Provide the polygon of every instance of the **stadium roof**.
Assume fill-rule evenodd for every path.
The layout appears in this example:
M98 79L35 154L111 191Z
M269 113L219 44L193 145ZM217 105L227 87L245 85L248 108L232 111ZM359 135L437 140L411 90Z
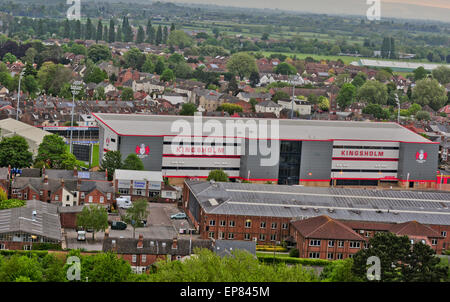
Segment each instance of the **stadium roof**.
M260 139L270 137L270 126L278 122L280 127L279 134L279 139L306 140L352 140L375 141L414 142L415 143L433 143L425 138L395 123L387 122L370 122L336 121L269 119L260 119L238 118L244 123L255 121L267 122L269 133L267 136L258 135ZM180 135L182 130L178 126L172 131L174 121L184 121L184 124L189 123L193 134L194 130L194 116L166 116L131 114L115 114L97 113L92 115L94 115L100 123L104 125L117 134L123 136L173 136ZM226 132L226 121L235 122L239 119L234 118L214 117L203 117L202 122L204 126L207 121L215 120L224 125L223 136L230 137L234 137L237 135L228 135ZM201 135L206 136L211 135L211 132L204 132ZM212 133L217 130L213 128ZM241 129L244 127L237 127Z
M2 131L1 136L5 136L10 133L13 133L23 137L28 140L35 141L41 143L45 135L51 135L52 133L42 130L38 128L19 121L15 120L11 118L0 120L0 127Z
M411 221L417 221L424 224L450 225L450 193L440 192L357 189L323 188L296 186L231 183L196 181L186 181L186 183L206 213L211 214L281 217L299 219L326 215L334 219L356 221L396 223Z

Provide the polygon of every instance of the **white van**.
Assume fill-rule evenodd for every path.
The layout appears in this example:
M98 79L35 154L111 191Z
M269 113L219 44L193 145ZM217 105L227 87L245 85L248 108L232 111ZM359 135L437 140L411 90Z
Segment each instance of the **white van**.
M78 231L77 234L77 240L80 241L86 241L86 231Z
M132 207L131 197L129 196L121 196L116 199L117 206L118 208L127 209Z

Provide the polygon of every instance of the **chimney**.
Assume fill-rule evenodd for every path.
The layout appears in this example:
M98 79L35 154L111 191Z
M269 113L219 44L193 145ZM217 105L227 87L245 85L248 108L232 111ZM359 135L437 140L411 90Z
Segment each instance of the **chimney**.
M139 240L138 238L137 248L140 249L138 248L143 248L143 235L141 234L139 234Z
M34 209L32 212L32 221L36 221L37 213L36 209L35 211Z
M48 175L45 175L44 178L44 184L48 184Z
M46 169L45 171L46 167L45 169L45 165L44 163L42 170L42 175L45 175Z
M107 228L104 233L104 238L106 238L104 239L109 238L109 228ZM115 242L114 239L113 241Z
M61 187L64 188L65 182L63 178L61 178Z
M78 173L76 165L73 170L73 175L74 177L78 177Z
M112 240L111 243L111 248L113 252L117 252L117 249L116 240Z
M106 167L105 172L105 178L108 179L108 171Z
M172 247L172 249L177 249L177 238L173 238Z

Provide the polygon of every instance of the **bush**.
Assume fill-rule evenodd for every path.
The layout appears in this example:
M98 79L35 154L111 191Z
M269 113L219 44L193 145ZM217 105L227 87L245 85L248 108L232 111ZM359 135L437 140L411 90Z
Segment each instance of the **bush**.
M0 201L0 210L5 209L7 209L21 207L25 206L26 202L27 201L16 199L8 199L10 200L6 200Z
M329 265L332 261L321 259L313 259L303 258L283 257L275 256L267 254L268 255L258 255L258 260L259 260L263 263L277 263L294 264L298 264L310 266L325 266Z
M297 249L291 249L289 252L289 257L298 258L299 256L299 250Z
M17 250L0 250L0 255L5 256L21 255L26 256L36 256L40 258L45 257L48 253L48 251L35 251Z
M46 250L44 251L51 250L60 250L62 249L60 245L61 244L51 243L33 243L32 248L32 250L39 250L41 251Z

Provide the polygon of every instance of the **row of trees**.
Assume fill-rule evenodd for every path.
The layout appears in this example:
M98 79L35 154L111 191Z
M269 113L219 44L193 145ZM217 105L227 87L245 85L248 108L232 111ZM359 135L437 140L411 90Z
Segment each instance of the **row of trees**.
M104 156L101 162L100 167L100 171L107 171L108 177L108 181L113 179L114 172L116 169L135 170L144 170L144 166L141 159L135 154L131 152L122 163L122 155L120 151L108 151Z

